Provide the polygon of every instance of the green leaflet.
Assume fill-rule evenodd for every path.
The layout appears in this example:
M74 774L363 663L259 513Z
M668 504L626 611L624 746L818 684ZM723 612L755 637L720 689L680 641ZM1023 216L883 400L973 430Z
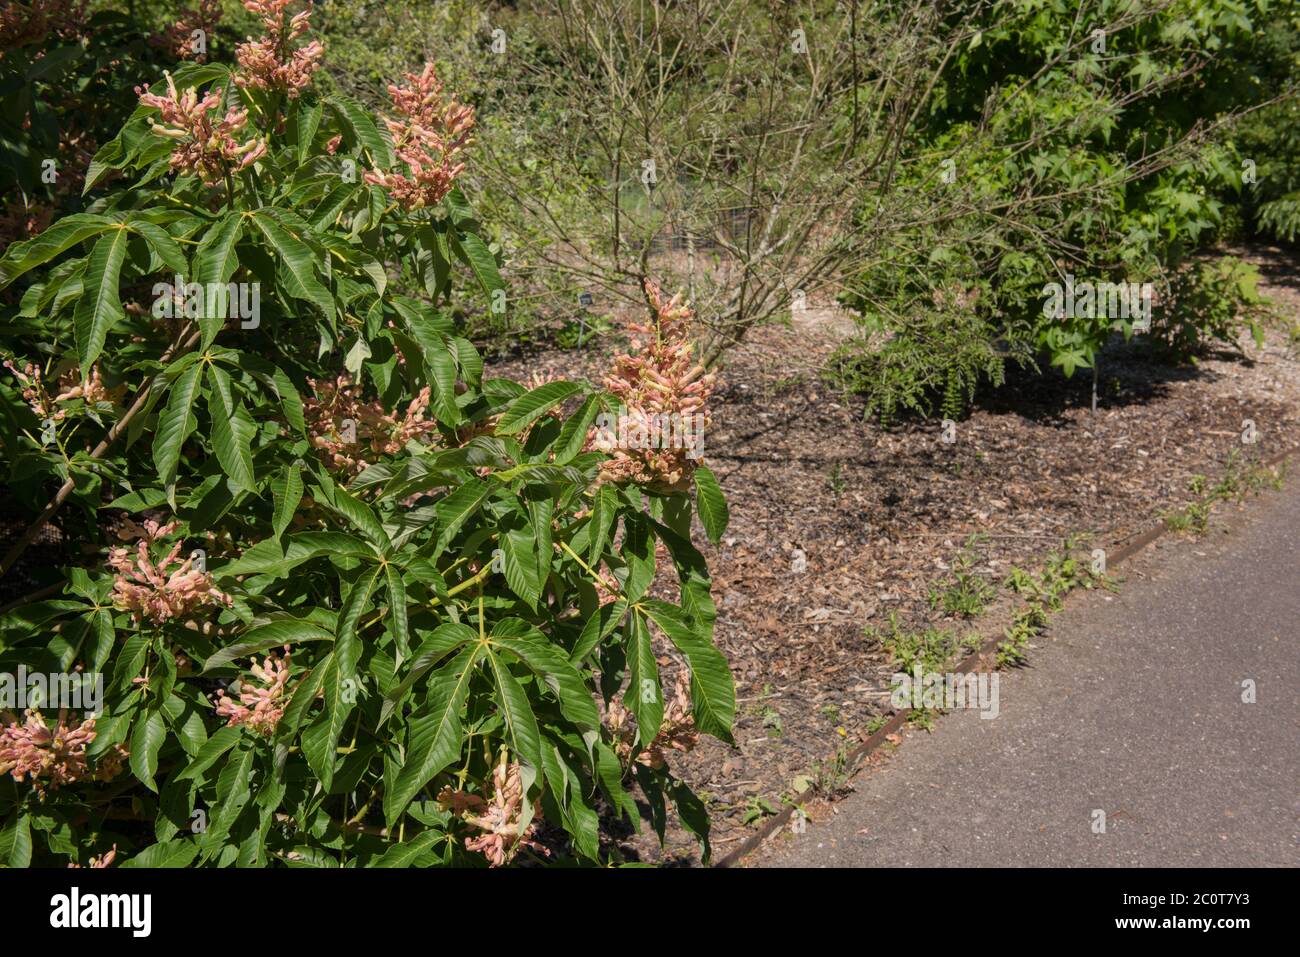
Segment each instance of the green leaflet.
M154 779L158 766L158 754L166 734L166 728L162 712L154 710L147 713L135 722L131 735L129 763L133 774L152 791L157 792L158 789Z
M159 416L158 426L154 434L153 457L159 480L165 486L171 486L175 480L182 445L192 430L193 424L191 410L199 385L199 379L203 366L194 362L184 370L171 388L166 406Z
M628 620L625 635L630 683L624 694L624 705L636 717L638 728L638 740L643 747L648 746L658 733L662 723L664 708L657 663L654 654L649 631L642 616L635 610Z
M239 398L234 394L229 377L214 364L209 366L209 380L211 387L208 396L208 410L211 427L210 439L217 458L230 481L239 489L255 491L257 486L250 443L257 429Z
M694 475L696 490L696 506L702 524L711 542L718 544L729 522L729 511L725 498L713 472L702 464L695 471Z
M266 210L260 210L248 217L261 232L276 255L278 261L283 263L291 280L286 291L293 297L311 302L319 308L326 317L332 319L335 312L334 298L316 277L320 262L315 254L303 241Z
M497 435L509 435L521 432L543 415L569 398L584 391L580 384L569 382L552 382L541 386L519 397L512 401L498 423L495 431Z
M474 667L481 653L481 646L474 645L464 651L431 678L428 709L410 719L405 759L396 780L384 797L384 814L389 826L393 826L417 792L438 773L459 759L463 745L461 719Z
M81 213L65 217L32 239L12 244L0 260L0 289L4 288L24 273L52 259L76 245L107 231L112 228L120 228L118 222L105 216Z
M97 241L88 259L83 281L83 291L77 303L73 318L78 358L83 376L87 375L104 348L108 330L124 317L119 291L121 269L126 256L130 235L126 227L120 226Z
M692 676L692 704L697 727L704 732L729 742L735 715L735 694L734 681L725 658L708 639L697 633L686 621L679 609L658 600L647 600L641 603L649 615L688 661Z
M237 244L242 235L244 217L237 213L229 213L206 231L197 249L194 260L194 278L205 290L214 284L228 283L238 268ZM214 297L213 310L205 309L199 321L202 334L200 349L207 349L221 330L228 310L226 297Z

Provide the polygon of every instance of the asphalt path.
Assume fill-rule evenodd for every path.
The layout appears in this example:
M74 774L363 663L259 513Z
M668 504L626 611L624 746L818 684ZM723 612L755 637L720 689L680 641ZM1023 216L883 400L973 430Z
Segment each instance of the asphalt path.
M982 719L977 710L951 711L930 732L909 729L897 754L855 779L855 792L836 804L828 821L808 821L802 833L786 830L750 859L750 866L850 867L923 866L1300 866L1300 484L1292 479L1281 493L1267 493L1238 509L1218 507L1228 526L1195 540L1166 537L1115 571L1125 579L1118 593L1092 592L1066 603L1032 651L1029 666L1000 677L997 718Z

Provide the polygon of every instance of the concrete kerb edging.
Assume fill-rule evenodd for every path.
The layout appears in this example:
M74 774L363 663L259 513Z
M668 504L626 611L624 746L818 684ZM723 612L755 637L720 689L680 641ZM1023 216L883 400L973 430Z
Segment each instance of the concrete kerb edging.
M771 818L754 834L712 866L716 868L732 867L758 848L788 823L796 807L813 798L815 787L809 787L792 799L791 804ZM848 774L853 777L860 769L861 762L904 726L912 709L905 709L894 714L889 721L851 751L847 757ZM1121 541L1118 547L1107 553L1107 566L1120 565L1169 533L1168 527L1161 521ZM979 648L968 655L955 667L956 674L966 674L973 670L985 656L995 653L998 645L1005 639L1002 633L986 638ZM1294 454L1293 450L1286 450L1259 464L1272 469L1285 462ZM1072 592L1063 599L1068 602L1076 592Z

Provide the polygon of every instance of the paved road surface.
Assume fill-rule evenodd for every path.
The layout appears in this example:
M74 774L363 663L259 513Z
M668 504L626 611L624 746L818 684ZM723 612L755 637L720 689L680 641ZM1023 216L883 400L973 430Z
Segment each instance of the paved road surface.
M1164 540L1118 570L1127 580L1118 594L1090 593L1060 612L1026 668L1001 677L999 718L981 721L976 711L953 712L941 719L932 734L909 731L901 749L881 767L864 772L833 818L774 838L749 863L767 866L1300 866L1300 483L1290 480L1287 489L1248 502L1244 512L1227 516L1232 534L1213 533L1197 542ZM1241 702L1243 679L1255 680L1257 703ZM1106 811L1106 834L1092 832L1093 810Z

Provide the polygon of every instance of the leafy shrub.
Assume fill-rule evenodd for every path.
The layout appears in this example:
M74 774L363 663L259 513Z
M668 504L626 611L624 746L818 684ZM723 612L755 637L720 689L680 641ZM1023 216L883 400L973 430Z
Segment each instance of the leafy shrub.
M845 344L832 371L844 385L866 392L869 410L890 415L894 408L951 416L971 398L978 382L1001 383L1004 362L1051 364L1066 373L1095 368L1098 354L1117 332L1133 336L1134 322L1103 314L1046 317L1042 289L1073 274L1079 281L1150 283L1172 288L1188 304L1187 282L1196 276L1200 313L1181 314L1166 295L1160 321L1166 355L1177 358L1208 335L1233 334L1230 324L1207 316L1238 312L1244 296L1233 282L1218 282L1183 264L1226 230L1225 195L1241 187L1242 168L1230 137L1203 131L1280 90L1259 84L1286 60L1253 27L1270 21L1271 4L1190 0L1155 6L1100 0L1083 4L1044 0L1033 3L1003 2L984 9L959 4L951 15L968 29L935 87L933 102L883 198L876 184L867 183L863 225L875 223L881 203L911 209L913 224L898 234L887 258L860 273L840 298L862 317L865 332L885 332L884 344L865 336ZM966 311L944 316L931 305L951 290L978 290L978 297Z
M1257 344L1263 345L1263 321L1269 314L1267 302L1258 290L1258 270L1252 265L1231 257L1206 261L1200 260L1187 263L1170 275L1168 290L1152 313L1152 336L1162 350L1179 360L1195 357L1211 339L1234 345L1243 329L1249 329Z
M0 257L7 373L0 377L0 438L8 467L6 489L36 519L0 563L0 575L14 571L38 533L76 543L65 566L23 569L44 587L0 616L0 673L105 674L102 712L92 719L46 706L0 716L0 861L34 863L381 866L512 861L518 855L602 860L600 817L640 822L630 783L640 787L661 837L670 804L707 847L707 814L663 758L705 733L728 739L736 702L727 662L713 645L709 570L691 540L692 504L714 541L726 525L726 506L712 473L683 450L606 450L590 433L602 410L702 412L711 382L689 367L683 308L649 288L654 344L621 359L612 393L575 381L526 386L484 376L482 359L442 310L467 274L487 298L504 287L473 210L458 189L474 115L446 96L431 68L405 77L382 124L346 94L321 95L312 84L322 51L285 0L248 0L267 32L236 51L239 64L184 64L147 91L122 129L99 149L86 175L87 206ZM657 634L679 658L674 695L665 696ZM661 567L676 572L675 603L650 594ZM428 299L395 293L392 276L418 275Z

